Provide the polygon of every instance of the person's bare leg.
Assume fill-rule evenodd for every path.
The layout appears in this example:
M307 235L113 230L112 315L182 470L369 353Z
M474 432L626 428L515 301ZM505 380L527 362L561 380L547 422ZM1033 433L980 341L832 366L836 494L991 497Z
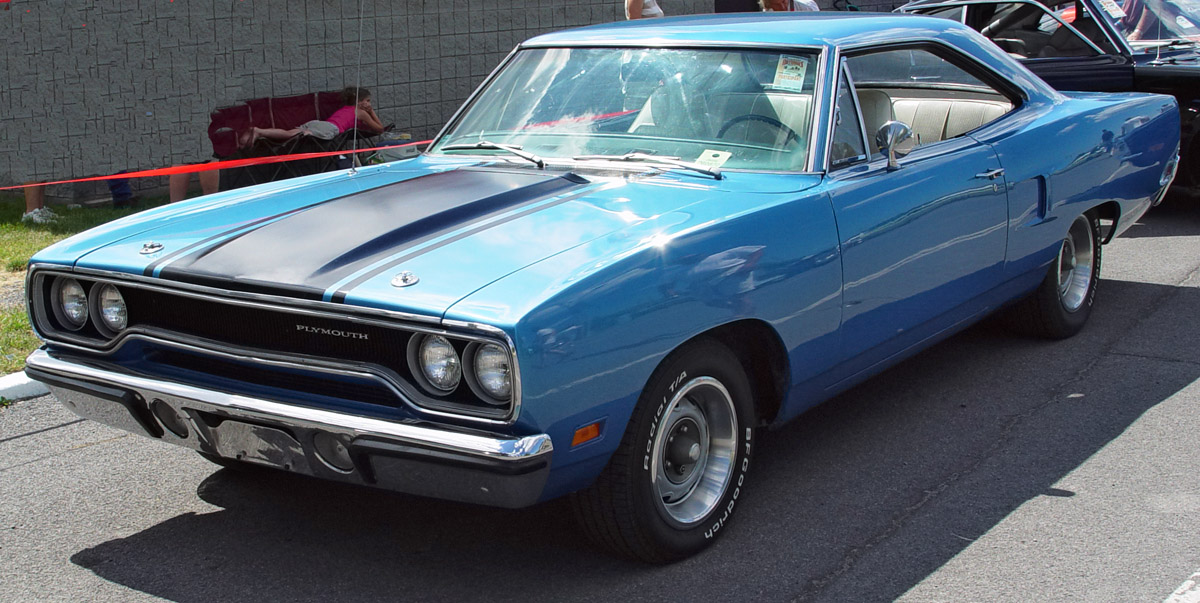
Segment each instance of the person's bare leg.
M295 128L286 130L275 128L253 128L254 140L261 138L266 138L279 141L287 140L296 136L301 132L301 128Z
M254 145L260 137L278 141L283 141L293 138L301 132L301 128L295 128L286 130L277 128L263 128L253 127L239 137L239 148L246 148Z
M214 169L198 173L198 177L201 188L204 195L208 195L218 192L219 188L219 169Z
M174 202L182 200L187 197L187 191L190 178L190 174L173 174L169 176L169 188L170 202Z
M26 213L44 207L44 186L31 186L24 189L26 205Z

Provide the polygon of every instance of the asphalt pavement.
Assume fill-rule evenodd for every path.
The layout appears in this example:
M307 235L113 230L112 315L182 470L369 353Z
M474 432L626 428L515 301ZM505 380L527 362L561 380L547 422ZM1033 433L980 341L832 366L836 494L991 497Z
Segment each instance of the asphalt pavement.
M193 453L80 420L45 395L0 410L0 601L315 601L320 600L487 601L1152 601L1200 603L1200 444L1200 320L1200 203L1167 203L1106 248L1098 304L1084 333L1063 343L1023 339L986 324L962 332L764 437L739 513L715 546L697 557L663 568L616 559L590 546L574 526L568 505L557 501L515 512L386 493L270 472L218 469Z

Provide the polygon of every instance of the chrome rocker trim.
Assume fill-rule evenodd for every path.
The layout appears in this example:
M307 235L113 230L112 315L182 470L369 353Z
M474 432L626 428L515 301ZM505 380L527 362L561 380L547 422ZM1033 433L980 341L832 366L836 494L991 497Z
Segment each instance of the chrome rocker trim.
M75 414L116 428L227 459L259 464L306 475L443 499L513 508L527 506L538 501L548 474L553 447L548 434L512 437L477 430L455 429L419 421L390 421L288 404L128 374L56 356L40 348L25 361L28 376L45 383L60 402ZM353 468L340 468L318 453L314 438L333 436L344 445ZM159 418L168 406L180 420L173 427Z

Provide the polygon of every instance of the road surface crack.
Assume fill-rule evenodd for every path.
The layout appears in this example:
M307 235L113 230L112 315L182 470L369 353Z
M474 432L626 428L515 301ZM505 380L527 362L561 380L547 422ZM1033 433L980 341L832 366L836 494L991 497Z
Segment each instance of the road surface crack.
M85 419L77 419L72 421L49 427L21 434L2 439L0 439L0 444L30 436L58 429L64 427L80 423L85 421Z

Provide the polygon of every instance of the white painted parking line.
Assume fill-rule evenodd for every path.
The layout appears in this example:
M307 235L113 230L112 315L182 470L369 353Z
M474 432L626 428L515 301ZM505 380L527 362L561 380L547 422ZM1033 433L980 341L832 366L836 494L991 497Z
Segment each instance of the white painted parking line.
M1173 593L1162 603L1200 603L1200 570L1192 575Z

